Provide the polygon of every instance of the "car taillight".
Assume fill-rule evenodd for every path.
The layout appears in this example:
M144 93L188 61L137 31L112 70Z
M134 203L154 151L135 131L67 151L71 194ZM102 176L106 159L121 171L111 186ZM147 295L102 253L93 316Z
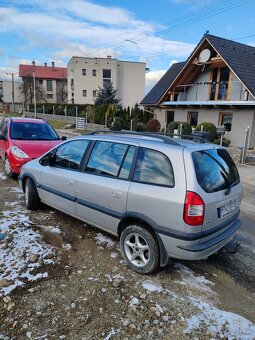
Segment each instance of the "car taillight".
M183 217L186 224L188 224L192 226L197 226L203 224L205 207L204 202L201 197L197 194L193 192L187 191L185 200L184 209L184 213Z

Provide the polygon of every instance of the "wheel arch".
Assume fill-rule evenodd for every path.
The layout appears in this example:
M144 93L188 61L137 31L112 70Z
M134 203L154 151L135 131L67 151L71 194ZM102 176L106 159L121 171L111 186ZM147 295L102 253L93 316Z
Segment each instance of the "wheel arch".
M21 180L23 193L25 190L25 184L27 179L30 178L33 182L36 187L38 187L38 186L37 182L35 178L32 174L28 173L24 173L22 176Z
M163 267L168 264L168 256L163 243L160 236L159 235L155 230L155 223L146 217L142 215L136 214L130 214L126 216L119 223L117 232L119 237L125 228L130 225L135 223L140 224L154 236L157 242L159 248L160 258L160 266Z

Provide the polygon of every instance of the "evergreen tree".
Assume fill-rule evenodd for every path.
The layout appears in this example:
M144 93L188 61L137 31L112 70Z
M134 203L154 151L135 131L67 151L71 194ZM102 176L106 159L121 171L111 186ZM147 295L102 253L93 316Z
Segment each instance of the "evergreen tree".
M119 104L120 100L117 97L117 91L118 90L114 89L112 82L105 82L102 88L99 88L97 97L95 101L95 105L100 105L105 104L109 105L110 104L115 104L115 105Z

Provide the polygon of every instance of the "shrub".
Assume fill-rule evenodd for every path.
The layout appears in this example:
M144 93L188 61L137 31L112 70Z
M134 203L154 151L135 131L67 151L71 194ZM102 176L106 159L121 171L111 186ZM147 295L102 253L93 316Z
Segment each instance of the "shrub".
M203 131L208 132L212 135L211 136L210 141L214 141L216 137L216 131L217 131L216 127L213 123L209 122L203 122L196 126L195 131L201 131L201 126L203 126Z
M161 128L161 126L160 122L156 119L153 119L149 120L146 124L146 130L152 132L159 132Z
M141 122L137 122L135 125L133 130L136 131L146 131L146 124L145 124Z
M174 130L178 129L178 127L180 123L179 121L173 121L175 122L171 122L167 127L167 133L172 134L174 133Z
M118 131L122 130L123 126L123 119L120 117L115 117L110 126L109 125L110 130L113 130Z
M226 147L228 147L231 143L232 142L228 139L223 137L222 145ZM221 145L220 144L220 138L221 137L217 138L212 142L215 144Z
M192 131L192 128L190 124L184 121L176 121L171 123L170 123L167 128L167 133L173 134L174 132L174 130L178 129L178 133L182 132L180 133L183 135L191 135ZM180 126L182 123L182 131L180 131Z

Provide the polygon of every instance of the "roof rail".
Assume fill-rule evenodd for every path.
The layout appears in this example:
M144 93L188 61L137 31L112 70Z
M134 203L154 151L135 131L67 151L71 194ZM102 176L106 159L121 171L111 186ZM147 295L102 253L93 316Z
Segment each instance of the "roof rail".
M170 136L155 132L146 132L128 131L124 131L106 130L99 130L91 132L91 135L98 134L119 134L128 135L136 137L143 136L157 138L164 142L164 143L169 144L176 145L180 145L180 143L179 143Z
M179 141L178 143L178 138L181 139L189 139L195 142L204 143L210 143L209 141L205 139L198 136L188 135L170 133L154 132L146 132L130 131L102 130L97 130L90 133L91 135L98 134L121 134L137 136L137 137L141 136L154 137L162 140L164 143L176 145L180 145Z

